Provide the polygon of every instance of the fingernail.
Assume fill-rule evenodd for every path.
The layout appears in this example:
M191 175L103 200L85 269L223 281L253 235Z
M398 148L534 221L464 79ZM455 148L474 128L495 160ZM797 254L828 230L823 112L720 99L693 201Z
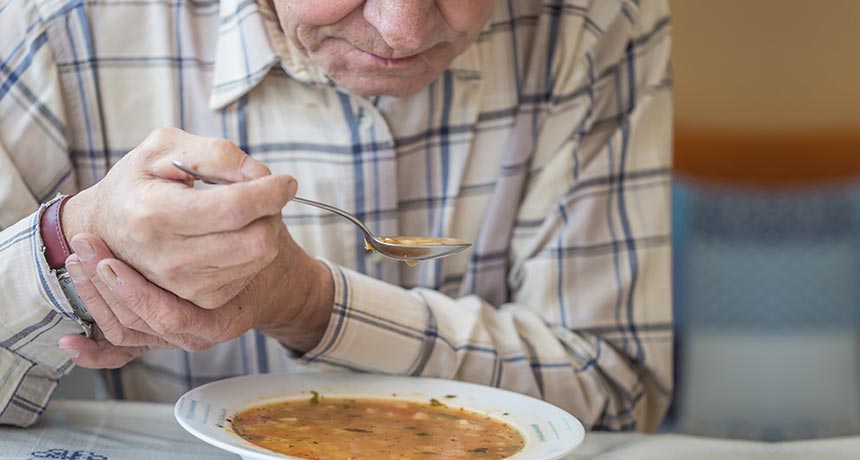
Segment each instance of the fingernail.
M75 252L79 256L82 261L88 261L92 259L95 255L94 251L92 247L85 239L81 238L74 238L70 243Z
M80 356L79 352L76 348L72 347L66 347L60 346L60 349L65 353L66 353L69 358L76 358Z
M111 290L113 290L122 285L122 281L117 275L110 265L106 263L101 263L97 265L97 271L100 278L105 285Z
M256 179L270 174L270 173L267 167L258 161L247 155L243 160L240 169L240 173L248 179Z
M86 280L88 278L84 272L83 268L80 263L76 262L69 262L65 265L67 270L72 279L75 283L79 283Z

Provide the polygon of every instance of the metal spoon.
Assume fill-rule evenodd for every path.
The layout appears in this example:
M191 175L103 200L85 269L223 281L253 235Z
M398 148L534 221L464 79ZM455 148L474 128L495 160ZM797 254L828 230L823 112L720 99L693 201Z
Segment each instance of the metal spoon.
M394 259L406 262L411 265L418 261L445 257L463 251L472 245L464 241L450 238L406 237L401 236L389 237L377 237L355 216L339 208L323 203L295 196L291 201L319 208L336 214L347 219L359 227L364 234L367 245L382 255ZM206 175L184 164L178 160L173 160L172 164L182 171L206 183L227 185L233 183L230 181ZM397 243L401 240L405 243Z

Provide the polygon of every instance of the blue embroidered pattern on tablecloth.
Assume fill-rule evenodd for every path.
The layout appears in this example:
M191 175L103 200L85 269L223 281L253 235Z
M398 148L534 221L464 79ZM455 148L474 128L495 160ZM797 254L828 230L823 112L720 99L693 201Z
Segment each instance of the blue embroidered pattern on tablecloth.
M35 451L30 454L33 459L46 459L69 460L108 460L108 457L87 451L71 451L64 449L50 449L43 451Z

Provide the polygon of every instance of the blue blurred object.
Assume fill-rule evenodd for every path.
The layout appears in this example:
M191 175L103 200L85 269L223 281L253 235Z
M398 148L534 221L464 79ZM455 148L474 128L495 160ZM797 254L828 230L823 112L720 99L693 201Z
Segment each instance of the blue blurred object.
M676 330L676 392L672 423L676 430L692 434L772 441L860 434L860 184L768 189L697 183L679 178L673 189L674 291Z

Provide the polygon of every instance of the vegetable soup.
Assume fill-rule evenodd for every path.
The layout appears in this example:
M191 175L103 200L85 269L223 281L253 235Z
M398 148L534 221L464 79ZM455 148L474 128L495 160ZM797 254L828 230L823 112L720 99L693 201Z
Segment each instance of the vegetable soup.
M231 428L241 437L254 444L282 454L313 460L371 460L396 459L495 460L507 458L524 448L524 439L517 430L507 424L485 415L459 408L450 407L434 399L428 404L391 400L355 398L324 398L313 392L313 397L308 400L282 402L255 407L234 415Z

